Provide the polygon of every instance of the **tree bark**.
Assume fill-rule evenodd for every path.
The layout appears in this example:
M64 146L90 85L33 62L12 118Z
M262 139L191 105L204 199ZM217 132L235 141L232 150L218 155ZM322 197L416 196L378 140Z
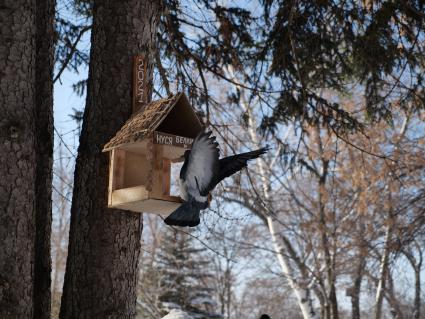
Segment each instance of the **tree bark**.
M152 85L152 65L159 8L159 2L142 0L113 1L95 0L94 5L90 63L87 98L74 179L74 186L68 254L60 318L134 318L136 310L136 289L142 225L141 215L114 209L107 209L108 165L108 155L101 153L103 146L118 130L131 115L132 105L132 64L134 55L143 54L148 58L148 78Z
M35 94L36 158L36 214L35 225L36 229L34 271L34 318L50 318L51 306L51 265L50 240L52 217L52 177L53 155L53 78L54 56L54 20L55 0L36 0L36 43Z
M0 151L0 286L0 318L30 318L33 314L33 298L35 218L35 182L36 178L35 123L35 92L34 88L35 72L35 8L34 1L26 0L16 0L14 1L2 1L0 9Z

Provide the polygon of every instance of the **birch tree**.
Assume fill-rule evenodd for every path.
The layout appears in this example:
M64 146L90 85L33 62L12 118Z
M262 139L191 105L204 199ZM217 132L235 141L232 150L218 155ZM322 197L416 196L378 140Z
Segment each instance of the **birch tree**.
M271 167L273 167L273 162L277 160L279 155L279 150L274 154L274 158L267 164L261 159L257 160L257 170L259 173L259 186L264 202L260 205L255 205L251 206L248 202L241 202L247 207L251 209L262 221L269 231L273 245L274 250L283 274L288 281L289 285L292 289L304 318L318 318L318 314L313 304L310 278L307 269L291 243L290 239L285 236L280 227L280 221L278 217L278 212L273 206L273 201L270 194L272 187L270 180ZM246 122L247 132L253 147L260 147L260 140L257 134L257 124L250 105L247 102L244 90L239 86L238 88L241 95L241 106ZM227 200L233 201L232 197L223 196ZM230 70L234 80L236 80L234 73Z

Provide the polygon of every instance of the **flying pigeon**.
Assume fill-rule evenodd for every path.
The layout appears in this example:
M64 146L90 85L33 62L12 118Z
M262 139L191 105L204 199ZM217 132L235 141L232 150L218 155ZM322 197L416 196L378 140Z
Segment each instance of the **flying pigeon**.
M215 187L219 183L225 178L230 176L247 166L247 162L258 157L267 152L267 147L253 151L239 154L219 159L219 151L217 142L211 131L202 131L195 139L190 150L186 150L184 154L184 162L180 172L180 195L184 202L181 206L168 216L164 221L169 225L194 227L200 223L200 211L207 208L209 205L208 195Z

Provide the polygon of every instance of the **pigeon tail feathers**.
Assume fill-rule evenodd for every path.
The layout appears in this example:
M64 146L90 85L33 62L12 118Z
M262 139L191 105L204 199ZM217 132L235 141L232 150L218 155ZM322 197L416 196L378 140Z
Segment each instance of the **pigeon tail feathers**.
M164 221L167 225L186 227L186 226L190 227L194 227L200 224L200 210L205 209L205 203L199 203L192 199L186 202L185 202L178 208L167 217Z

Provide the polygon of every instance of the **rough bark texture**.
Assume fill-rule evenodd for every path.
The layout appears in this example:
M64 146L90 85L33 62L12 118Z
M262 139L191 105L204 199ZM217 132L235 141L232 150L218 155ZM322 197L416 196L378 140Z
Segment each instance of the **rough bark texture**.
M156 1L139 0L113 1L94 1L94 8L90 64L87 99L74 179L74 187L68 255L60 318L131 318L135 317L136 301L136 288L142 224L141 215L107 208L108 164L108 155L101 152L103 146L117 131L130 116L132 108L132 70L133 56L141 53L148 57L152 64L159 7ZM148 75L152 79L152 68L150 63Z
M0 10L0 164L0 296L0 318L30 318L33 313L33 270L35 223L35 157L34 89L35 67L35 43L34 39L35 21L35 8L34 1L26 0L1 1Z
M53 153L53 87L54 45L54 18L55 0L36 0L36 65L35 69L36 79L35 85L36 133L36 216L35 224L36 228L34 269L34 318L50 318L51 300L51 265L50 240L52 217L51 213L52 209L52 175Z

